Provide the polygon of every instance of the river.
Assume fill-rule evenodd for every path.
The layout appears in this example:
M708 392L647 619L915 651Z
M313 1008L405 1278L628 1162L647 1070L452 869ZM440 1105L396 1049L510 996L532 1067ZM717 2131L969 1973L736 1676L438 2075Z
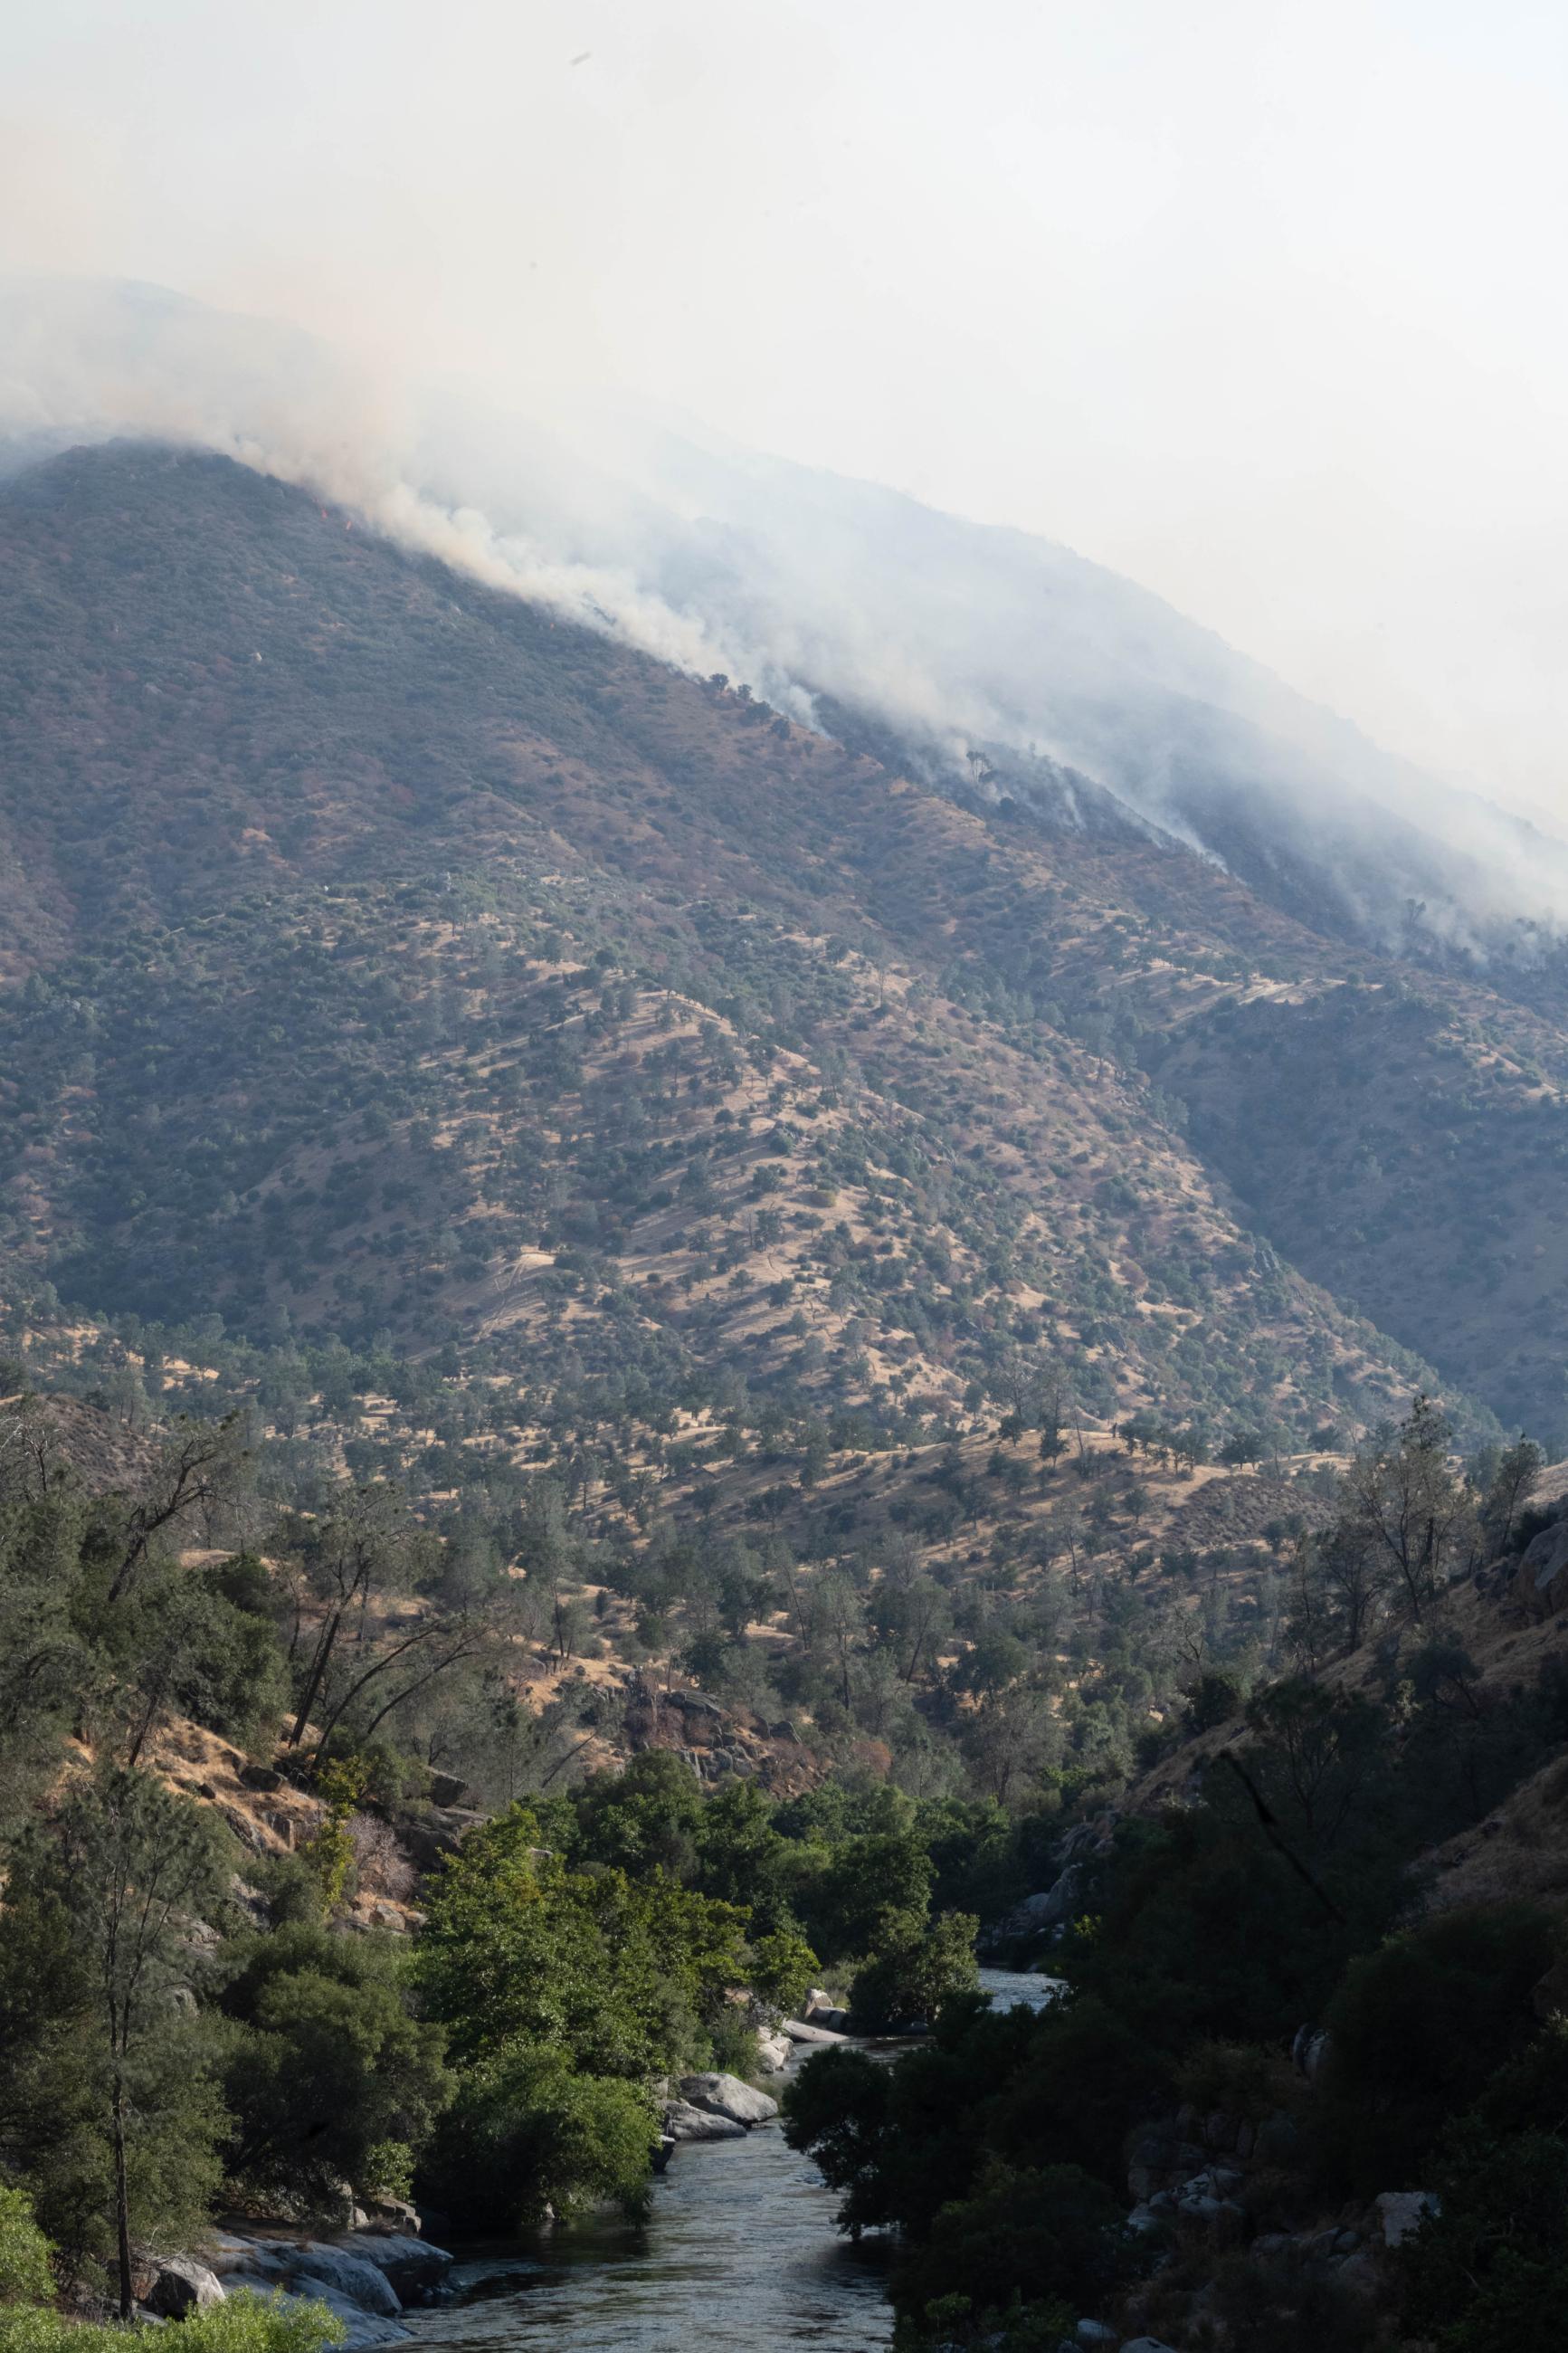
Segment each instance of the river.
M891 2316L882 2295L886 2253L873 2247L852 2248L833 2229L834 2199L807 2160L789 2149L776 2123L753 2127L744 2140L682 2145L656 2185L646 2224L601 2218L510 2251L460 2262L453 2278L464 2301L406 2316L423 2353L740 2353L799 2343L837 2353L872 2353L890 2339ZM1050 2000L1055 1983L1037 1976L983 1969L980 1979L999 2009Z

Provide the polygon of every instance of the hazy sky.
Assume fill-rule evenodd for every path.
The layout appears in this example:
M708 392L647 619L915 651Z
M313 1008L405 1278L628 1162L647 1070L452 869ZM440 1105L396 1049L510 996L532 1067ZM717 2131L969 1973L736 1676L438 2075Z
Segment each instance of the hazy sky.
M631 389L783 454L882 480L958 512L1038 530L1141 580L1414 757L1567 817L1568 334L1562 242L1568 214L1568 8L1525 0L0 0L0 266L132 276L305 323L400 369L438 366L504 394L535 377Z

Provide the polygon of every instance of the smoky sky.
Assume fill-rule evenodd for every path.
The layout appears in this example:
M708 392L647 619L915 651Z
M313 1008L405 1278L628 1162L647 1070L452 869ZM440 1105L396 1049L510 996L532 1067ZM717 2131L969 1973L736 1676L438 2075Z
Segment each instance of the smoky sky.
M1147 586L1400 754L1510 802L1560 818L1563 736L1568 360L1557 245L1568 189L1568 14L1557 6L1447 0L980 0L965 9L908 0L342 0L238 10L214 0L52 0L47 11L12 5L0 24L0 268L144 280L324 334L385 393L434 374L487 401L576 411L586 387L814 466L887 483L954 512L1043 533Z

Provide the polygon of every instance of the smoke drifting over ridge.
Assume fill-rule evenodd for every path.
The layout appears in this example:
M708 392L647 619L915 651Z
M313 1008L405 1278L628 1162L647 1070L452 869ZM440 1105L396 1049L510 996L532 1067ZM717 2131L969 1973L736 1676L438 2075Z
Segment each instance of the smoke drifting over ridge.
M721 670L807 724L844 708L891 732L910 765L972 789L974 772L1060 823L1094 822L1095 786L1138 822L1175 837L1310 914L1322 913L1391 944L1431 940L1486 954L1525 954L1568 929L1568 849L1493 807L1424 776L1137 586L1047 541L941 514L895 492L777 461L621 412L512 418L437 388L389 385L296 330L211 311L152 287L42 281L0 289L0 429L12 467L82 441L145 437L213 450L346 506L373 528L506 591L532 598L699 676Z

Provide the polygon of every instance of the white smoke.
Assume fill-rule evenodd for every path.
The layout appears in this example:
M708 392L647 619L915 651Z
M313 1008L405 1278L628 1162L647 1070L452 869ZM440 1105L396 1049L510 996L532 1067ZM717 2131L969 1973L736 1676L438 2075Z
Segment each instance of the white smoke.
M1568 930L1568 849L1485 802L1426 778L1145 592L1049 542L946 516L884 489L812 472L635 417L580 409L550 421L502 416L446 390L393 385L293 330L216 311L153 288L37 281L0 289L0 430L16 459L111 437L152 437L215 451L343 505L376 531L701 677L720 670L807 724L826 695L896 729L911 753L963 779L972 750L1008 765L1005 786L1027 797L1032 763L1060 763L1177 839L1253 876L1308 873L1372 934L1399 939L1417 902L1425 933L1485 953Z
M377 381L312 338L264 322L214 311L151 287L22 280L0 290L0 438L10 444L12 465L73 445L141 437L206 449L341 505L374 531L499 587L611 634L695 676L730 666L741 676L748 659L701 617L675 610L620 564L574 561L518 523L504 529L470 500L437 498L415 475L433 422L417 394Z

